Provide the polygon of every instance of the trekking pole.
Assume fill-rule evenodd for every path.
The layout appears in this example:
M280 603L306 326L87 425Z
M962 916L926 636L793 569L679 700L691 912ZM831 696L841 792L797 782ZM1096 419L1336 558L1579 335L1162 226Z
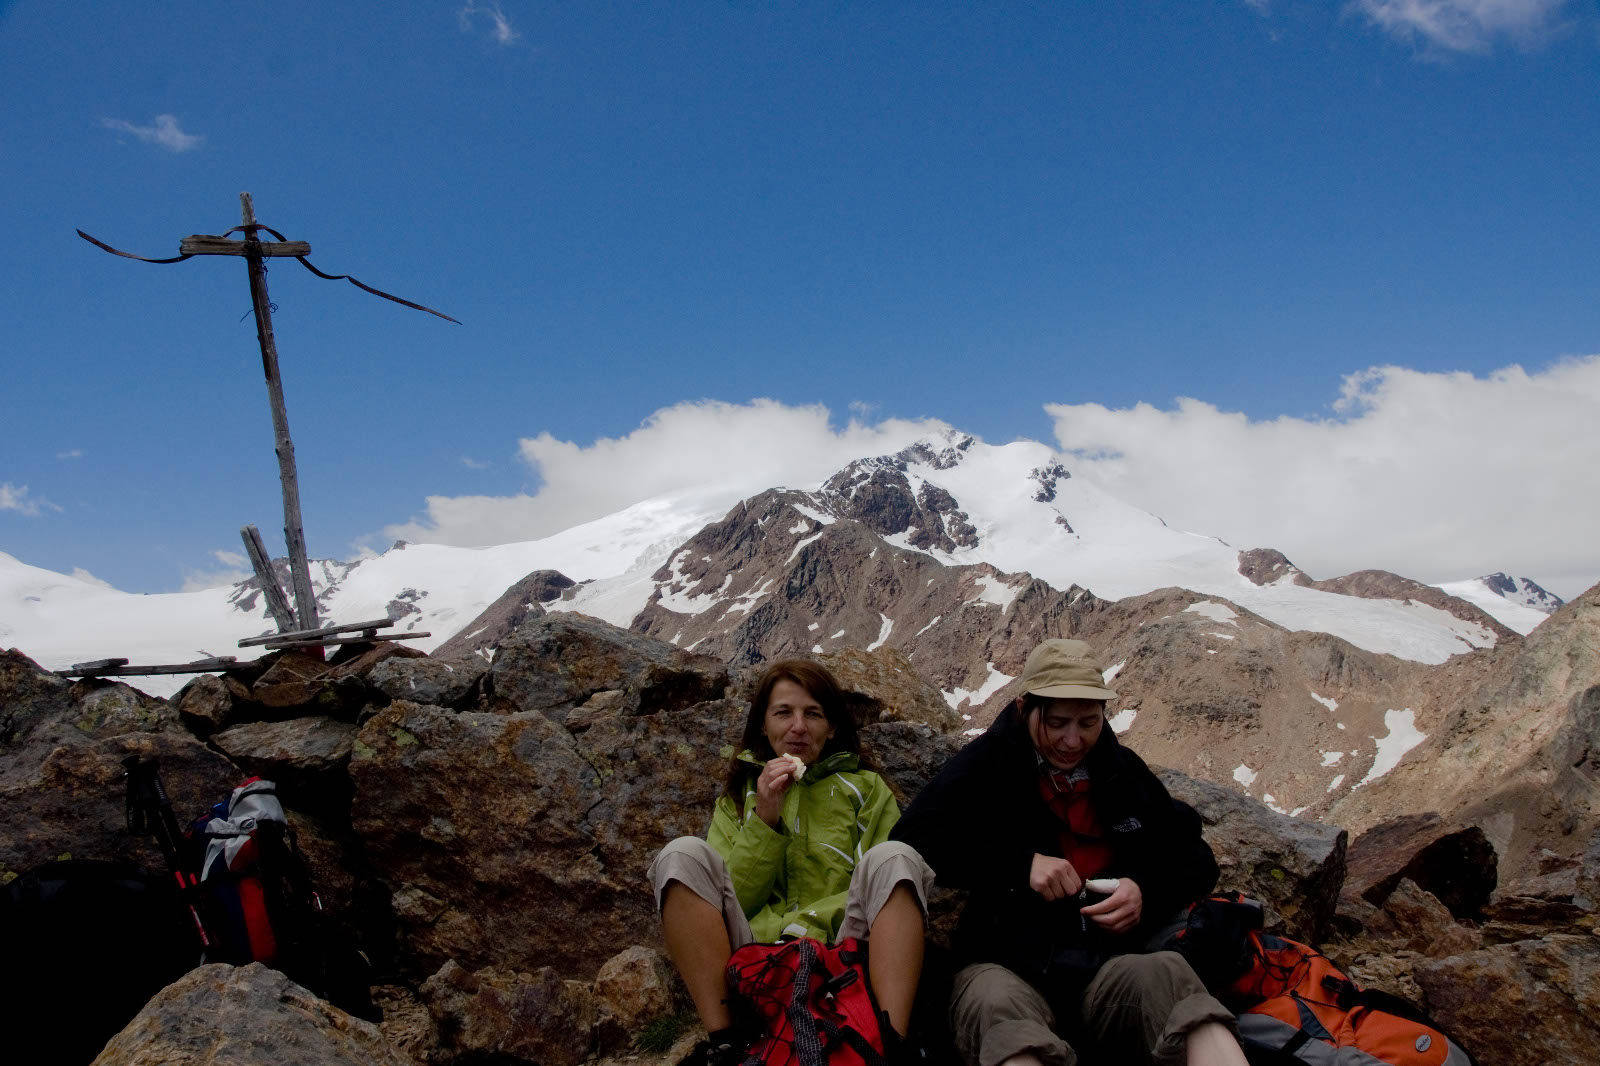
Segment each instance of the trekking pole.
M180 896L189 913L204 954L211 949L211 941L194 900L198 887L198 879L184 868L178 844L181 834L169 800L160 778L157 761L142 762L136 754L122 759L127 774L127 826L131 834L139 836L153 835L169 870L178 887Z

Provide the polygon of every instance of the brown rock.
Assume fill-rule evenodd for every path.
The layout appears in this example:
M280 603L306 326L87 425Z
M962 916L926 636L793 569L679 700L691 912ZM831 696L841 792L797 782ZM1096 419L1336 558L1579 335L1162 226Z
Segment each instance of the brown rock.
M1297 585L1311 585L1311 579L1280 552L1269 548L1258 548L1239 552L1237 569L1240 574L1258 586L1273 584L1287 576Z
M1380 906L1402 878L1408 878L1440 899L1455 917L1472 918L1480 916L1496 885L1498 861L1496 851L1478 826L1447 826L1436 813L1395 817L1362 834L1350 847L1344 893L1358 895Z
M311 717L274 722L247 723L226 730L213 736L213 744L238 765L250 773L278 780L317 779L341 772L349 758L357 730L355 725L325 717Z
M604 1052L622 1047L651 1023L679 1013L686 1008L686 996L671 964L657 952L641 946L633 946L616 955L602 966L593 983L596 1008L595 1037L597 1047Z
M852 648L817 656L817 660L829 669L845 691L846 703L859 725L884 721L899 721L925 724L941 732L952 732L961 728L962 720L937 690L916 673L909 659L893 648L883 647L870 652Z
M376 985L371 989L374 1005L382 1012L382 1020L376 1025L387 1043L417 1066L429 1066L433 1045L432 1021L426 1006L411 989L404 985Z
M622 713L646 715L721 698L730 680L725 664L581 615L555 614L531 620L503 643L490 671L487 687L490 696L520 710L538 710L558 722L600 690L619 689L626 693L619 709Z
M1595 1011L1596 968L1600 961L1600 943L1592 937L1556 936L1548 940L1499 945L1447 958L1419 960L1414 979L1423 991L1426 1009L1481 1062L1504 1066L1544 1066L1551 1063L1583 1063L1600 1061L1600 1016Z
M450 661L473 658L487 662L497 651L501 643L530 619L542 616L545 612L541 604L560 598L563 591L575 585L571 579L555 570L540 570L532 573L512 585L480 614L434 651L434 658Z
M333 677L365 677L380 664L394 660L427 659L426 653L408 645L394 641L383 641L369 644L361 643L342 645L330 661L326 676Z
M465 707L475 702L480 682L489 669L489 663L478 657L473 656L455 660L436 657L392 658L374 667L367 675L367 684L390 699L405 699L414 702L449 707Z
M1420 952L1404 950L1398 952L1365 954L1348 964L1333 959L1359 986L1391 994L1420 1007L1424 996L1414 977L1415 966L1424 957Z
M1399 947L1431 957L1443 957L1478 949L1482 946L1483 936L1475 930L1459 924L1439 900L1408 878L1403 878L1382 905L1402 939Z
M5 725L0 759L0 882L41 863L63 857L122 859L161 869L164 860L151 839L135 837L126 831L126 778L122 758L155 759L180 822L197 815L236 784L240 774L225 758L202 745L181 726L171 705L115 682L96 680L67 685L15 652L0 655L0 714Z
M545 1066L576 1066L588 1056L594 1019L594 1002L587 984L561 979L551 967L543 967L531 974L486 968L470 973L452 960L424 983L420 990L438 1032L439 1058L445 1061L525 1062Z
M216 675L201 674L188 683L171 699L184 726L202 740L232 723L235 715L233 692L224 679Z
M1282 931L1295 940L1313 944L1321 942L1330 926L1345 873L1346 833L1339 828L1275 813L1248 797L1171 770L1157 770L1169 793L1196 809L1221 870L1219 890L1236 889L1265 904L1268 931Z
M94 1060L94 1066L411 1066L408 1060L385 1042L376 1026L353 1017L319 999L277 971L254 963L237 968L223 964L202 966L160 992Z

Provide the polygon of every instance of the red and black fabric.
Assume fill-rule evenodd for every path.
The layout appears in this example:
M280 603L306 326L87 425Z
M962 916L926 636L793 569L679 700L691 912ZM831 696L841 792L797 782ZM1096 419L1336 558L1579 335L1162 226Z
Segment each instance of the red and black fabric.
M728 964L728 981L735 1012L747 1026L759 1034L744 1061L745 1066L887 1066L885 1037L892 1033L871 992L867 968L866 941L852 937L831 948L807 937L772 944L749 944L735 951Z

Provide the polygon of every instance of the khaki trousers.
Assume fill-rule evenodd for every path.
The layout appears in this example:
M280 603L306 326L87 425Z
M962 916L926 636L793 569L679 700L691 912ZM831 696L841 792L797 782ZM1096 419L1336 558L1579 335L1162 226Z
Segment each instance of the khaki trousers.
M925 916L934 874L915 849L899 841L886 841L867 850L852 873L844 918L836 940L865 936L896 886L903 881L910 885ZM722 857L703 838L683 837L668 842L649 867L658 911L667 885L676 880L721 911L733 950L750 943L754 939Z
M1234 1029L1235 1017L1208 992L1185 960L1174 951L1115 956L1103 965L1084 992L1079 1007L1087 1033L1095 1041L1097 1057L1116 1064L1171 1064L1184 1062L1187 1033L1203 1024L1216 1021ZM996 1066L1014 1055L1030 1051L1048 1066L1076 1066L1078 1055L1055 1031L1055 1017L1044 996L1028 982L999 964L983 963L966 966L955 976L951 1008L952 1036L967 1066Z

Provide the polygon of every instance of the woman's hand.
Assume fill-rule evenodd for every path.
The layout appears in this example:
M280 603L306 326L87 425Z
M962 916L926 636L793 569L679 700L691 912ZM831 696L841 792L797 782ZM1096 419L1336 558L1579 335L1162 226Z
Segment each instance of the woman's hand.
M1029 887L1051 901L1076 895L1082 887L1082 879L1068 860L1036 853L1033 858L1029 878Z
M755 812L770 827L776 828L782 811L783 798L787 790L796 779L796 771L793 761L784 757L779 757L767 762L757 778Z
M1103 928L1112 933L1123 933L1137 926L1142 914L1142 891L1136 882L1128 877L1119 878L1117 889L1104 899L1092 905L1081 908L1080 913L1090 918Z

